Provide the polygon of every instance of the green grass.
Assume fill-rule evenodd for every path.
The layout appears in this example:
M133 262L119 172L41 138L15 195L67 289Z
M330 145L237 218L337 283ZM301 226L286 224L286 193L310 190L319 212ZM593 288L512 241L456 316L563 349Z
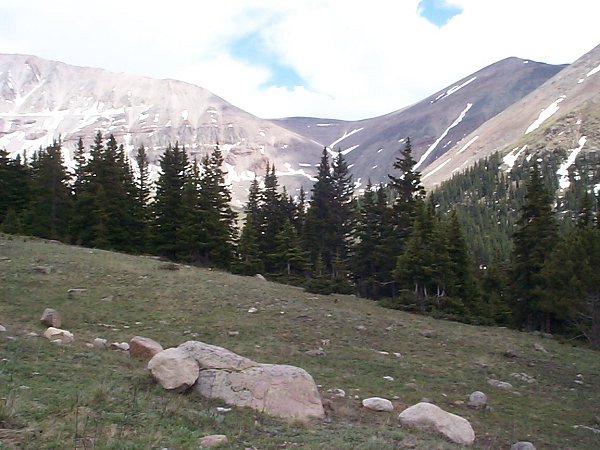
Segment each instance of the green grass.
M600 436L572 425L600 427L595 416L600 415L600 355L584 348L505 329L471 326L384 309L372 302L349 296L318 296L295 288L193 267L176 266L148 257L139 257L63 245L51 242L0 235L0 257L0 323L9 329L0 335L0 448L63 449L178 449L197 448L199 438L207 434L226 434L231 444L222 448L293 449L460 449L435 435L399 427L396 415L425 396L446 410L470 419L477 436L474 449L503 449L518 440L530 440L540 449L600 449ZM223 402L167 392L153 382L143 363L118 352L89 348L84 344L99 336L111 341L127 341L135 334L157 339L165 348L193 339L219 345L260 362L293 364L304 368L314 377L324 397L331 399L334 409L325 420L306 423L288 423L239 407L223 415L215 410ZM75 343L58 347L42 337L28 337L29 332L43 333L39 318L45 307L55 308L63 315L63 327L74 333ZM373 395L394 399L395 413L374 413L361 408L360 400ZM476 389L488 394L491 410L479 411L466 407L467 396ZM513 383L514 391L500 391L486 384L489 377ZM539 381L529 385L509 376L514 372L525 372ZM303 352L323 346L325 356L310 357ZM327 390L342 388L348 395L341 400ZM50 266L51 274L35 273L32 266ZM535 342L542 343L549 353L534 350ZM514 359L503 355L509 347L518 354ZM85 288L86 292L67 294L70 288ZM422 330L434 330L434 337L421 336ZM584 385L573 383L578 373L583 376ZM251 305L258 308L256 315L246 312ZM238 330L240 335L231 338L227 331Z

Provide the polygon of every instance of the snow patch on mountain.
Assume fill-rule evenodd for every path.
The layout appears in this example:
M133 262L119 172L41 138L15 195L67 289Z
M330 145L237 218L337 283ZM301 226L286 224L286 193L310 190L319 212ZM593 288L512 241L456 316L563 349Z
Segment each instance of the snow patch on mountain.
M600 71L600 63L599 65L595 67L595 68L591 70L587 73L586 77L589 77Z
M479 135L477 135L474 137L465 144L457 153L458 154L462 153L463 152L479 138Z
M503 157L503 162L507 167L506 172L509 173L512 169L513 168L515 163L521 154L526 150L527 146L528 145L525 145L521 148L517 147Z
M365 128L361 127L353 130L349 132L345 132L342 137L332 142L328 147L331 149L340 142L345 139L352 135L361 131Z
M423 180L432 175L441 169L446 165L453 159L451 158L449 158L443 162L430 172L422 176L422 181Z
M524 134L527 134L537 129L540 125L554 114L559 110L558 104L563 101L567 96L563 95L557 99L546 108L541 111L538 117L527 129Z
M456 85L452 87L445 92L439 95L433 100L430 101L430 103L435 103L435 102L443 99L451 95L469 84L474 81L477 77L478 76L475 76L460 85Z
M574 164L577 157L581 151L587 139L586 136L582 136L578 142L578 147L574 149L571 149L571 152L564 163L560 167L557 172L557 174L560 178L559 183L560 189L563 190L567 189L570 185L569 174L569 167Z
M414 170L417 170L423 163L431 153L437 146L446 136L450 130L459 124L464 118L466 114L474 104L468 102L465 108L454 121L442 134L427 150L421 157L417 163L414 167Z

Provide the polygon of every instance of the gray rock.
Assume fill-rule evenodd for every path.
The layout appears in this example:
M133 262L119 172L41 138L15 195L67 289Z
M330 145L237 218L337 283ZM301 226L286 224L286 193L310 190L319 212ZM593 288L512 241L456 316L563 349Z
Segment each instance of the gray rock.
M511 450L536 450L536 447L530 442L524 441L520 441L515 443L511 446Z
M199 376L199 369L198 364L192 356L185 351L178 348L169 348L155 355L148 363L148 368L152 375L161 385L165 389L182 391L187 389L195 383Z
M0 325L0 332L5 332L8 330L2 325Z
M504 352L504 356L508 358L515 358L518 356L515 350L513 349L508 349Z
M257 274L256 273L255 278L261 281L266 281L266 278L261 274Z
M405 409L399 416L399 420L402 425L428 430L429 429L438 432L457 444L471 446L475 439L475 433L469 421L457 415L446 412L437 406L429 403L422 402Z
M503 389L512 389L513 387L510 383L501 381L494 379L488 379L487 382L492 386L496 388Z
M305 354L308 356L324 356L325 354L324 350L320 348L318 349L314 349L306 351Z
M106 339L100 338L95 338L93 342L93 346L97 348L106 348L108 345L108 343Z
M383 398L377 397L373 397L362 400L362 404L365 408L381 412L389 412L393 411L393 405L391 401Z
M49 266L43 266L39 265L41 266L35 266L31 268L32 272L36 273L45 274L49 274L52 272L52 268Z
M432 338L436 336L436 332L433 330L422 330L421 332L420 330L420 335L427 338Z
M200 448L208 448L228 443L228 438L224 435L208 435L210 436L205 436L201 438L199 442L200 446Z
M470 394L469 398L468 405L475 408L484 408L487 404L487 395L484 393L480 391L474 391L474 392Z
M521 381L531 384L537 382L537 380L533 377L525 373L511 373L510 376Z
M44 325L48 327L60 328L62 324L62 318L60 314L55 310L51 308L46 308L43 312L42 316L40 318L40 322Z
M54 327L49 327L44 333L44 337L46 337L49 341L53 342L60 339L62 345L62 343L66 344L70 343L74 341L74 337L72 333L66 330L61 329Z
M543 353L548 353L548 352L544 347L544 346L538 343L534 343L534 349Z

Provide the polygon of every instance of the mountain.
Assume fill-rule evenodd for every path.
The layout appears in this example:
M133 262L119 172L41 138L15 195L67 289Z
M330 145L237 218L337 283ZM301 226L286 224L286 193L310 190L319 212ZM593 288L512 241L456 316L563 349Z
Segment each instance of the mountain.
M418 167L421 171L446 152L457 142L490 119L537 88L547 80L561 71L565 66L550 65L517 58L507 58L478 71L439 91L412 106L378 117L357 121L346 121L306 118L291 118L275 120L276 123L334 150L340 149L346 156L356 179L366 184L367 177L374 182L386 181L394 160L406 137L411 137L413 155L418 162Z
M73 66L32 56L0 54L0 146L15 156L24 150L33 151L61 137L64 143L64 157L70 164L75 143L82 136L89 146L97 129L105 134L112 133L131 155L143 143L155 168L160 155L169 143L178 142L186 147L192 157L204 154L218 142L224 155L229 181L233 183L239 199L245 200L245 187L255 174L262 175L268 160L276 164L279 176L285 177L285 183L293 189L302 184L310 186L313 170L308 163L318 162L322 147L309 139L274 123L254 116L234 106L203 88L175 80L160 80L90 68Z
M432 187L451 177L453 173L471 166L480 159L498 151L505 155L504 162L504 170L509 170L526 149L564 150L568 153L561 170L565 171L574 162L580 152L598 151L600 146L600 45L599 45L548 80L531 93L514 103L454 144L443 157L439 158L423 170L423 179L428 187Z

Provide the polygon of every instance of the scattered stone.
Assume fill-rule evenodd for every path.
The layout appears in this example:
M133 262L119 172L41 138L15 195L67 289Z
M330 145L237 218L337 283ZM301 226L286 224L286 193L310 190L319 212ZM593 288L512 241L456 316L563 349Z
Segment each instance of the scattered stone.
M343 389L337 388L333 389L329 389L328 392L330 392L337 397L341 398L345 398L346 397L346 393Z
M158 353L148 362L148 368L154 378L160 383L163 388L171 390L183 391L194 385L199 376L200 370L197 362L188 352L179 348L169 348Z
M248 309L248 313L254 313L258 312L258 309L255 307L251 307Z
M484 369L488 367L488 363L482 360L477 360L473 362L473 366L480 369Z
M74 341L74 335L70 332L66 330L61 329L54 327L50 327L44 332L44 336L50 341L60 340L62 343L66 344L70 343Z
M107 295L109 296L105 296L101 298L101 301L110 302L112 302L114 298L114 296L112 295Z
M582 385L585 383L581 380L577 379L573 381L575 382L574 383L581 385Z
M416 383L408 382L410 383L405 383L404 386L406 389L417 390L418 388L417 384Z
M534 343L534 349L543 353L548 353L548 352L544 347L544 346L538 343Z
M94 348L94 344L92 343L87 342L86 341L85 346L89 348Z
M228 336L233 337L237 336L239 335L239 331L229 331L227 332Z
M358 331L363 331L367 328L366 327L365 325L359 325L354 328Z
M10 258L9 258L5 256L0 256L0 261L10 262L11 261Z
M256 273L255 278L261 281L266 281L266 278L261 274L257 274Z
M0 325L0 332L7 332L7 329L2 325Z
M39 334L35 332L31 331L26 334L27 337L39 337Z
M514 349L507 349L504 353L503 355L508 358L515 358L518 356Z
M503 389L512 389L513 387L510 383L501 381L494 379L488 379L487 381L489 385L490 385L496 388Z
M536 450L536 448L531 442L523 441L519 441L521 442L517 442L512 445L511 446L511 450Z
M424 397L419 401L422 403L429 403L434 404L434 401L426 397Z
M128 352L130 348L129 344L126 342L114 342L110 344L109 348L113 350L123 351L124 352Z
M594 428L589 426L581 425L574 425L573 428L576 429L582 429L590 431L594 433L595 434L600 434L600 429Z
M390 376L384 376L383 379L390 381L394 381L394 378Z
M93 342L93 346L97 348L106 348L108 345L108 343L106 339L100 338L95 338Z
M474 392L470 394L468 404L468 406L479 409L481 408L485 408L487 404L487 395L484 393L480 391L474 391Z
M218 407L217 406L216 411L219 413L227 413L233 410L231 409L233 408Z
M14 341L15 341L18 339L14 336L7 336L6 339Z
M331 339L321 339L321 343L322 347L325 347L330 346L331 341L329 340Z
M436 336L436 332L433 330L421 330L420 333L421 336L428 338L432 338Z
M519 380L530 384L535 383L538 381L533 377L525 373L511 373L510 376Z
M134 336L129 343L129 348L130 356L145 359L151 359L155 355L163 350L163 347L157 342L152 339L140 336Z
M48 327L60 328L62 324L62 318L60 314L55 310L51 308L46 308L43 312L42 316L40 318L40 322L44 325Z
M380 411L389 412L393 411L393 405L391 401L383 398L377 397L372 397L363 400L362 405L366 408L376 411Z
M393 355L398 358L401 358L402 356L403 355L399 352L394 352Z
M325 354L325 353L322 348L318 348L320 349L314 349L306 351L305 354L308 356L314 356L312 357L319 356L324 356Z
M313 378L302 368L287 365L261 364L236 354L226 349L196 341L189 341L180 345L176 350L194 361L199 374L194 390L203 396L209 398L218 398L230 405L249 407L276 417L296 419L324 418L324 411L319 392ZM151 363L169 350L165 350L154 357ZM174 370L179 371L175 364Z
M228 438L224 435L208 435L210 436L205 436L201 438L199 443L201 448L208 448L228 443Z
M72 296L83 293L87 291L87 289L83 288L70 288L72 289L68 289L67 294L68 292L69 296Z
M437 406L429 403L422 402L405 409L399 416L400 424L421 429L431 429L442 434L455 443L468 446L472 445L475 439L475 434L469 421L457 415L446 412Z
M52 272L52 268L49 266L35 266L30 270L35 273L46 274L46 275L51 273Z

